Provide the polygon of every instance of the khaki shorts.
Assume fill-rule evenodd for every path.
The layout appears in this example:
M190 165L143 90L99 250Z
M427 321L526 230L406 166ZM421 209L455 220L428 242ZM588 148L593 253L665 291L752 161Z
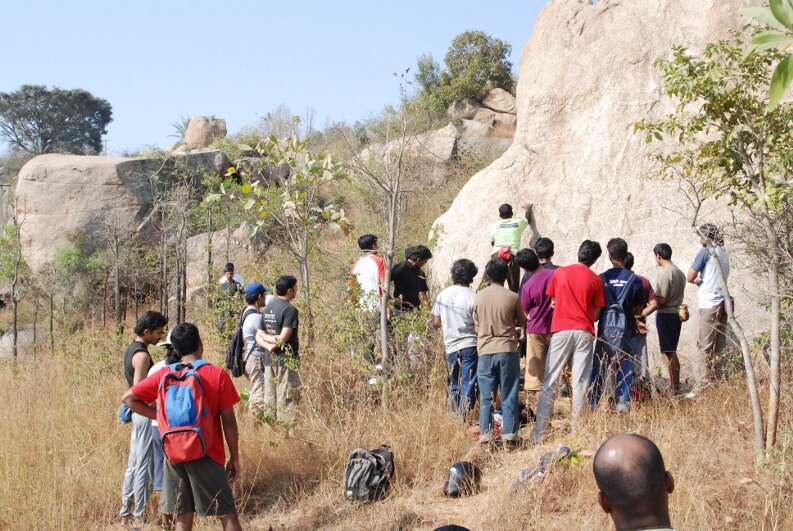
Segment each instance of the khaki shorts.
M199 460L174 464L164 459L163 485L159 507L160 512L170 515L177 515L197 513L201 516L220 516L237 514L232 492L225 467L209 457L204 457Z
M524 388L528 391L539 391L543 382L548 349L550 344L551 334L527 334L527 341L525 379Z

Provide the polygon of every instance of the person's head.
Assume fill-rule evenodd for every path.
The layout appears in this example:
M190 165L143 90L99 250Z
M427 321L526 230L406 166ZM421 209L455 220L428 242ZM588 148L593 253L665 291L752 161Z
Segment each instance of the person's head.
M672 476L666 470L662 456L656 445L647 438L633 434L623 434L611 437L600 446L593 460L593 472L599 489L598 501L602 509L611 516L618 531L625 529L660 527L669 527L668 495L674 491L674 482Z
M424 245L419 244L419 245L408 247L405 252L405 257L409 262L417 267L421 267L427 263L433 256L429 248Z
M666 261L671 261L672 255L672 247L665 243L660 243L655 245L653 250L656 260L659 265Z
M578 262L590 267L599 259L602 253L601 247L598 242L589 240L584 240L581 244L578 250Z
M498 284L503 285L507 278L508 274L508 266L507 262L499 258L493 258L485 265L485 272L493 284Z
M170 332L161 342L157 343L157 347L161 347L165 349L165 362L169 365L177 363L181 360L181 356L176 352L173 346Z
M245 286L244 291L245 299L247 304L253 306L263 306L264 304L266 293L272 290L267 288L258 282L254 282Z
M162 339L164 328L168 322L166 318L160 313L156 311L147 311L143 316L139 318L134 328L134 332L138 338L143 339L144 343L148 345L155 345Z
M235 269L234 264L229 262L225 264L224 271L224 275L228 281L229 281L233 280Z
M518 266L527 271L532 272L536 271L540 266L540 264L538 256L533 249L525 248L518 251L515 256L515 261L518 265Z
M634 256L631 252L627 252L626 255L624 268L630 271L631 271L634 265L635 260Z
M358 238L358 245L360 250L366 252L370 252L378 250L378 237L372 234L364 234Z
M534 249L538 257L541 262L550 261L554 254L554 244L552 240L545 237L541 237L535 242Z
M615 265L620 266L624 266L628 251L628 246L626 241L621 238L611 238L607 244L607 249L610 261Z
M499 208L499 217L502 219L508 219L513 217L513 210L511 204L502 204Z
M171 330L170 334L171 342L176 353L182 357L193 356L201 358L203 351L203 346L198 329L194 324L185 322L177 325Z
M294 276L288 275L282 275L277 279L275 287L276 289L276 294L280 297L286 298L288 300L294 299L297 293L297 280Z
M703 247L709 244L722 246L724 242L723 236L719 228L715 225L711 223L705 223L699 227L697 231L700 236L700 240Z
M474 263L470 260L464 258L456 260L453 264L451 271L452 280L455 285L469 286L473 281L478 272L478 269Z

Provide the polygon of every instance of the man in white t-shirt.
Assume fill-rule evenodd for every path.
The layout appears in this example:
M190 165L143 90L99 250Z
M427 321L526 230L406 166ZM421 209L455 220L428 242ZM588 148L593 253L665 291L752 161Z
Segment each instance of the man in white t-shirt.
M224 272L219 281L221 285L225 285L231 282L241 285L243 284L243 277L239 274L235 272L235 268L234 264L229 262L224 266Z
M474 291L470 287L478 271L473 262L462 257L452 265L452 279L453 284L439 293L432 308L432 319L434 327L443 329L443 341L446 348L446 358L449 377L449 410L465 414L474 409L477 394L476 379L477 363L479 359L476 348L476 331L474 327Z
M369 233L358 237L358 244L362 254L351 266L349 272L348 285L351 296L360 310L360 323L362 328L361 341L364 345L363 354L364 359L370 363L374 363L374 352L377 342L377 331L379 326L381 301L384 294L385 266L385 261L378 253L378 237ZM357 349L352 345L351 354Z
M247 305L241 319L241 328L245 346L244 359L245 372L250 384L249 408L253 411L265 408L265 368L271 364L271 354L256 343L256 334L261 324L262 315L261 310L265 307L266 295L271 289L264 286L258 282L253 282L245 286L244 293Z
M726 328L726 316L723 306L725 295L723 290L717 262L721 265L725 284L729 275L730 269L728 256L723 247L724 240L719 229L714 224L706 223L698 229L702 246L687 274L687 281L698 286L698 330L697 347L692 354L692 367L696 383L694 392L705 387L709 379L708 365L718 349L719 338L723 339Z
M159 506L159 496L162 490L163 480L163 468L164 452L158 426L157 420L153 419L150 424L153 443L153 461L152 488L156 495L156 501L155 506ZM154 374L167 365L178 363L181 359L172 346L170 332L167 337L155 346L165 348L166 352L165 358L153 365L148 372L147 376ZM169 526L172 519L171 515L162 514L163 522L164 526Z

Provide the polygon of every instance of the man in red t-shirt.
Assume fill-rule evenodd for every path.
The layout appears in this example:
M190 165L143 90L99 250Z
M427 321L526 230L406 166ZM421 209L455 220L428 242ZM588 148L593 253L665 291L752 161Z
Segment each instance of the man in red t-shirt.
M177 529L192 529L194 514L219 516L224 530L241 530L230 485L240 477L240 467L238 445L238 430L233 407L240 399L229 376L222 368L209 364L196 369L202 380L204 397L213 423L215 435L205 457L197 460L173 464L165 458L163 486L159 509L163 514L176 515ZM149 405L156 400L160 383L169 368L165 367L132 387L121 400L137 414L156 419L156 409ZM197 327L189 323L183 323L176 326L170 333L171 342L176 352L182 356L182 363L193 363L203 358L203 346ZM229 447L230 459L225 463L224 435Z
M594 323L605 305L605 299L602 280L590 268L602 254L600 244L586 239L578 249L578 264L557 268L545 292L553 299L554 309L551 325L552 336L546 360L545 371L532 438L532 442L539 442L549 426L557 393L559 379L568 361L572 358L572 414L574 419L580 415L583 409L592 371L593 351L592 347L595 333Z

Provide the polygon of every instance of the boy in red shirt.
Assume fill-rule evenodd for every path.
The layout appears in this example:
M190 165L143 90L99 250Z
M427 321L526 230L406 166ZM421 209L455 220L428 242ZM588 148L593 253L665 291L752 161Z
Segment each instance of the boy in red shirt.
M238 445L238 430L233 407L240 399L228 374L222 368L209 364L196 369L203 382L203 391L215 432L211 446L207 450L207 455L197 460L172 464L167 458L164 462L163 486L159 509L163 514L175 515L177 529L192 530L194 514L219 516L224 530L241 530L230 485L239 478L240 472ZM121 400L136 413L153 419L157 416L155 408L149 405L156 400L162 376L170 370L167 366L133 386ZM197 327L189 323L183 323L176 326L170 333L171 342L176 352L182 356L182 363L193 363L203 358L203 347ZM224 435L229 447L230 459L225 463Z
M593 356L594 324L605 304L602 279L589 269L603 253L598 242L585 240L578 249L578 264L557 268L545 292L553 299L554 309L551 325L552 336L546 360L545 371L532 438L532 442L539 442L549 426L558 389L559 379L568 361L572 358L572 414L574 419L580 415L583 409L591 375Z

